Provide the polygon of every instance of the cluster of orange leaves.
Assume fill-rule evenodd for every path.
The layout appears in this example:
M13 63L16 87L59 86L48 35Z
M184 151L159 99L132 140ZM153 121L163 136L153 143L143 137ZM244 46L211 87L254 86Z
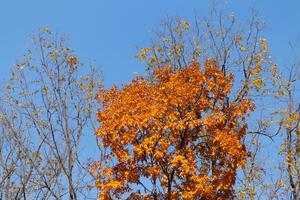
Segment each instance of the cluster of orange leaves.
M97 117L101 124L95 135L101 138L107 153L106 157L101 163L97 162L92 171L97 171L97 178L96 187L102 190L98 199L120 198L134 193L137 188L144 190L138 195L145 199L193 199L197 198L214 199L227 199L232 197L236 174L236 170L245 166L247 154L242 140L246 133L247 126L244 120L255 107L248 98L237 102L229 102L228 98L230 94L234 76L230 74L225 76L219 69L215 60L207 60L203 67L197 62L193 62L186 68L174 70L170 67L156 69L152 82L141 77L136 78L129 84L120 89L113 87L108 90L99 91L97 97L102 103L102 108L97 112Z

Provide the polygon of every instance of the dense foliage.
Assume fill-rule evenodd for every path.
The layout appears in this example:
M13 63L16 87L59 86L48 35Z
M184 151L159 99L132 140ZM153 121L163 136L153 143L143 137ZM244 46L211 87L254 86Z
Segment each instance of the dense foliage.
M103 102L103 109L98 112L98 119L102 124L95 134L102 139L104 146L109 149L105 162L98 164L99 176L96 184L101 190L100 199L106 199L110 197L120 198L126 194L139 196L148 199L176 199L180 198L187 199L201 198L210 199L226 199L234 197L233 186L235 182L237 168L245 167L247 153L242 141L245 135L247 127L245 123L245 118L255 107L249 99L238 102L228 102L226 97L230 94L233 78L231 74L224 76L214 60L207 60L203 67L197 62L192 62L188 67L175 70L170 67L166 67L155 70L154 79L150 82L143 78L139 77L120 90L115 87L99 93L98 98ZM143 192L136 192L138 186L142 187Z

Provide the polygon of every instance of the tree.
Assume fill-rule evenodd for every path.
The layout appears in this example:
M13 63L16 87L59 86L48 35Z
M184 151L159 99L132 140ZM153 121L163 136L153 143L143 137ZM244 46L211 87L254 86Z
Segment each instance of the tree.
M88 186L94 182L88 174L88 159L82 145L84 138L88 137L88 133L95 131L96 121L93 117L96 109L95 91L102 86L101 76L96 68L92 66L84 68L73 51L66 44L66 37L55 34L45 27L36 35L32 37L33 46L29 48L23 60L13 67L9 83L5 87L1 98L0 119L1 132L0 137L0 198L11 199L63 199L67 197L71 199L78 199L87 198L89 190ZM90 134L90 142L94 141L94 135Z
M237 102L241 101L245 98L251 98L256 106L255 114L248 120L249 127L244 142L251 153L247 159L247 167L243 169L239 175L235 186L237 193L236 195L238 199L255 199L268 198L266 194L270 187L264 187L270 182L269 177L273 177L274 172L261 156L268 148L262 141L271 140L280 133L278 128L274 126L271 114L275 109L266 108L266 104L274 99L272 90L274 78L278 76L278 71L277 66L273 63L267 41L263 34L265 24L261 18L257 10L253 8L249 19L240 21L236 13L226 11L213 3L207 17L202 17L195 16L194 20L187 20L180 17L167 19L162 24L154 33L155 35L150 44L146 48L141 48L136 57L139 59L147 66L148 78L151 79L153 75L153 70L169 65L175 69L186 67L191 60L196 60L204 63L206 59L214 59L225 76L232 73L235 77L231 94L226 97L228 102Z
M273 62L266 39L263 35L264 23L256 10L252 8L252 14L247 22L238 20L235 14L218 8L215 4L210 8L209 17L203 18L195 17L194 23L181 18L170 18L163 22L161 27L155 31L155 36L152 43L145 48L141 48L136 57L142 61L147 67L147 75L146 79L149 84L157 83L156 71L169 66L174 71L185 69L189 67L191 61L198 61L203 63L208 60L214 60L218 69L226 76L234 75L235 79L231 83L231 92L224 97L228 105L242 102L246 99L251 99L256 106L255 114L246 120L248 125L247 131L242 139L248 153L246 165L236 177L234 188L235 192L234 196L238 199L260 199L264 198L271 199L285 197L289 194L295 199L299 189L291 189L300 187L297 181L299 169L298 157L296 153L298 143L297 128L299 119L295 113L299 111L294 97L297 96L293 88L293 97L289 101L292 106L292 128L287 140L291 144L281 146L285 148L290 146L289 150L281 151L283 153L289 151L294 157L288 161L279 162L281 156L271 155L278 162L272 163L271 158L266 158L265 151L274 152L265 141L270 141L272 148L282 140L281 134L285 123L290 118L287 111L278 110L278 106L265 106L271 102L275 102L287 93L286 81L280 76L281 72ZM294 77L299 77L293 69L292 80L287 82L295 84ZM131 198L137 198L139 194L133 193ZM97 163L98 169L102 163ZM100 170L98 175L104 174ZM279 101L277 105L283 105ZM126 87L121 91L125 92ZM273 113L281 114L279 116Z
M277 194L273 196L280 196L280 194L289 197L292 199L299 199L300 195L300 113L299 90L298 88L300 79L299 72L300 61L296 53L295 55L297 44L291 42L289 43L294 57L289 59L289 63L285 69L281 71L278 77L274 79L274 95L276 100L281 107L276 109L273 115L277 117L276 124L281 128L280 132L282 135L281 147L278 151L281 156L279 168L280 168L280 177L277 182L278 188L279 188Z
M234 195L234 187L236 176L236 169L245 167L247 152L243 143L247 128L245 120L249 113L254 110L254 106L250 99L244 99L240 101L228 102L227 98L230 94L232 88L233 78L232 74L225 74L220 70L216 61L208 59L202 67L197 61L191 62L188 66L175 69L170 66L155 69L152 81L139 77L121 89L114 87L106 91L102 90L97 94L104 107L96 114L101 124L95 135L101 138L104 146L107 150L105 161L97 164L98 177L96 184L101 190L100 199L120 198L127 195L133 196L139 196L146 199L231 199Z

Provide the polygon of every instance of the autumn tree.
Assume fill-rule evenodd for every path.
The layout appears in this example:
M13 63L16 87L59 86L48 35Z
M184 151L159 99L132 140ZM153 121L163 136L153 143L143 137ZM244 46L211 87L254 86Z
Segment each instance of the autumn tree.
M176 69L185 68L191 60L204 61L209 58L213 58L218 64L219 68L225 76L231 73L235 76L231 94L226 97L228 102L240 101L246 98L251 98L257 107L255 113L248 121L248 130L244 142L249 153L246 166L237 177L235 188L237 199L278 199L282 198L299 199L300 189L299 134L299 59L293 43L291 43L293 57L288 59L288 63L278 67L272 60L267 40L263 35L264 24L257 11L252 8L252 14L246 23L239 20L236 14L213 5L207 17L203 18L195 17L194 21L189 21L179 17L167 19L155 33L154 41L147 47L141 48L137 56L147 67L149 81L153 78L155 70L169 65ZM278 144L282 145L278 149Z
M169 18L163 22L159 28L154 30L154 37L149 45L140 49L136 57L142 61L147 67L148 80L152 79L154 70L168 65L175 69L185 68L191 60L195 60L203 62L208 59L213 59L218 63L218 67L224 75L233 74L235 78L233 84L231 93L226 98L228 102L239 102L246 98L251 98L255 104L257 108L254 115L248 120L249 127L244 142L248 150L251 152L247 158L247 165L239 175L235 186L238 199L260 199L266 196L270 187L266 187L269 182L268 177L272 177L271 173L278 173L272 171L262 158L262 153L269 147L264 145L262 141L268 141L273 142L274 138L279 132L277 127L272 126L273 123L271 113L275 110L266 107L266 102L272 101L273 97L273 78L278 77L278 68L273 62L267 40L264 36L264 32L265 24L258 12L255 8L249 9L251 11L249 19L241 20L237 14L222 8L222 5L212 4L208 15L204 17L195 16L193 20L188 20L181 17L173 18Z
M11 70L10 80L2 91L0 113L0 199L80 199L92 197L89 193L89 187L93 182L87 171L89 166L88 155L83 149L84 141L89 138L89 145L95 144L95 151L97 148L92 132L95 131L96 121L93 117L96 109L95 91L102 86L101 75L94 66L83 66L71 48L67 46L67 38L51 32L48 28L44 28L32 37L32 42L23 59L16 64Z
M233 80L232 74L224 75L215 60L207 60L202 66L196 61L192 62L186 67L177 69L167 66L155 70L152 83L141 77L136 79L121 89L114 87L109 90L97 93L104 107L97 113L98 119L102 123L95 134L102 139L104 145L107 149L107 154L104 162L96 164L99 176L96 184L101 190L100 199L119 198L128 195L136 195L148 199L192 199L196 198L211 199L232 199L234 194L233 188L236 178L236 169L245 167L247 152L242 141L246 133L247 127L245 120L250 111L254 110L254 106L250 99L228 103L227 98L231 92Z
M137 80L121 89L113 88L102 97L103 105L103 110L99 111L99 119L104 126L106 120L101 113L108 111L118 100L120 94L125 95L133 85L141 85L144 80L146 87L157 87L162 81L158 74L168 68L172 71L172 75L179 73L191 67L190 63L200 62L205 63L209 60L215 62L215 67L226 77L234 76L230 83L231 91L223 97L229 108L233 104L239 104L250 98L256 106L255 113L249 118L242 121L248 125L239 142L244 145L247 153L245 166L235 178L234 197L238 199L269 199L284 198L288 196L292 199L299 199L299 112L297 83L299 79L298 61L293 62L288 72L282 72L272 60L267 40L263 35L264 23L256 9L252 9L252 13L247 21L240 21L236 14L213 5L210 10L208 16L203 18L195 17L194 21L181 18L169 18L163 22L160 28L154 31L155 35L150 45L141 49L136 56L146 65L147 75L141 80ZM189 182L174 175L173 185L176 189L168 196L168 191L159 180L159 176L153 171L154 179L148 175L148 182L143 178L134 184L141 184L141 187L134 187L129 183L121 179L122 174L120 169L132 169L120 163L126 162L119 159L123 156L117 154L116 146L112 149L111 145L118 145L109 143L108 148L109 155L107 162L94 164L103 171L98 171L99 178L98 187L107 189L101 194L113 197L118 194L125 194L133 198L143 197L156 198L165 198L175 194L172 198L182 198L183 187L178 185ZM113 137L109 133L114 129L114 134L120 134L121 139L115 142L120 143L122 139L122 134L126 135L127 131L133 131L127 126L132 120L124 120L120 126L112 126L105 134L101 125L97 133L104 142L104 137ZM136 143L123 142L126 146L124 155L132 159L135 154L134 145L143 142L137 139ZM132 105L127 108L134 110L136 102L140 102L138 93L132 100ZM135 113L125 114L117 113L117 117L120 121L123 116L131 116ZM209 142L206 138L202 136L198 138L202 143ZM139 123L140 118L134 118L132 123ZM123 104L118 104L119 109L126 108ZM189 78L181 83L183 85L188 84ZM172 130L166 129L166 134L172 134ZM156 166L154 152L152 165ZM205 160L205 156L198 156L199 160ZM169 164L175 168L174 174L178 174L176 166ZM155 100L151 100L153 104L161 105ZM281 143L281 149L273 149ZM176 152L176 142L174 142L175 147L170 148ZM154 141L153 145L159 146L159 142ZM133 135L141 129L136 128ZM150 122L154 121L158 117L153 117ZM163 176L164 172L159 171L159 175ZM172 100L181 97L175 95ZM266 152L272 153L268 158ZM143 159L151 161L152 157ZM184 165L185 159L179 164ZM185 86L175 84L180 88ZM144 135L152 134L146 131ZM109 165L109 158L113 164ZM169 178L169 171L165 170ZM133 193L132 188L138 190ZM138 175L144 175L143 171ZM165 91L167 95L170 90ZM169 117L162 117L163 120ZM152 97L148 93L147 97ZM275 103L270 105L270 101ZM218 192L214 192L215 197ZM110 138L110 142L114 141Z
M272 114L277 120L273 123L279 127L280 127L281 145L277 151L280 155L279 158L280 162L278 167L280 175L275 185L277 189L273 196L278 197L284 196L295 200L300 198L300 104L299 100L300 64L299 56L297 54L297 48L298 46L296 42L290 42L289 44L292 56L289 59L289 61L281 71L278 76L273 78L274 86L274 96L276 101L280 107L276 108Z
M180 17L167 19L155 33L153 41L148 47L142 48L136 56L147 66L147 75L145 79L137 80L122 89L114 88L99 95L103 103L103 110L99 111L98 118L101 124L96 134L101 138L108 149L107 161L103 163L95 163L94 167L100 169L94 176L99 176L97 186L103 189L101 198L115 197L130 191L130 197L135 198L139 196L151 198L192 198L183 194L187 194L184 187L192 183L188 173L184 177L180 177L180 171L183 165L190 165L195 157L184 155L179 163L180 167L172 162L176 157L176 153L182 156L182 152L178 153L180 141L177 131L184 136L194 129L187 128L182 134L180 130L163 129L162 138L166 135L167 139L172 147L167 145L166 155L168 159L166 168L154 155L155 151L162 152L159 146L160 138L153 138L151 143L144 145L152 147L154 152L145 150L143 159L148 160L150 165L135 158L136 152L134 146L143 143L143 138L151 137L151 131L144 131L157 118L163 126L167 126L168 119L173 117L151 115L151 105L161 106L157 99L159 92L153 91L154 100L148 92L147 94L148 100L140 101L138 97L142 91L137 92L131 100L128 93L131 88L144 84L146 88L159 87L165 79L157 75L170 70L165 77L183 74L192 68L191 63L206 63L212 60L215 70L225 78L232 76L236 78L229 81L230 92L224 93L222 99L215 99L216 103L222 100L226 108L230 110L232 105L238 106L251 99L256 103L268 95L272 80L269 75L277 77L277 66L272 63L266 38L262 35L264 24L256 10L252 8L252 14L247 22L239 21L234 13L224 11L213 4L207 18L196 18L192 23ZM259 118L256 124L252 122L248 129L244 128L238 140L245 150L239 152L246 153L242 158L243 162L247 161L243 166L243 172L236 176L236 166L232 168L232 174L227 190L223 190L214 184L222 179L222 175L213 177L213 166L219 162L225 168L226 164L219 160L218 154L216 158L202 149L201 155L197 156L196 161L197 170L201 170L201 166L209 166L206 174L208 182L202 182L201 187L209 185L214 189L207 193L194 191L194 197L216 198L219 194L223 198L253 199L262 197L263 193L267 194L266 181L263 177L269 176L264 172L265 167L257 162L258 156L262 151L261 144L261 136L272 140L279 131L270 131L269 121ZM126 176L121 171L131 170L130 178L134 176L132 165L137 167L139 162L151 169L155 177L151 177L149 170L144 172L144 168L136 171L135 184L142 185L137 192L133 192L130 180L124 180ZM196 141L206 145L210 148L216 144L209 143L214 140L205 128L205 124L200 124ZM172 106L170 110L184 109L183 115L178 114L174 120L186 120L186 113L193 109L189 107L183 108L174 108L171 102L182 96L188 96L190 91L186 91L178 95L174 95L170 100L166 100L164 107ZM137 118L128 119L123 117L129 117L136 114L132 111L139 106L134 106L139 102L149 109L148 120ZM195 119L202 121L201 117L213 115L219 112L222 116L223 110L214 110L215 102L211 102L205 111ZM191 79L187 78L180 84L172 83L172 87L184 88ZM136 137L131 139L121 139L129 132ZM239 125L233 129L243 126L246 120L243 116ZM163 86L165 96L173 91ZM176 142L170 140L172 134L178 136ZM112 118L105 118L103 113L109 113L110 109L114 110L108 115ZM195 140L183 143L190 147ZM223 117L218 115L213 118L217 121ZM144 181L137 178L145 177L151 180ZM129 107L125 106L126 101L132 101ZM120 125L113 125L114 117ZM221 150L226 158L228 152ZM184 102L188 105L190 101L185 98ZM139 123L146 123L146 127L140 126ZM114 140L114 135L118 135L119 139ZM125 149L121 153L117 147ZM105 127L110 123L110 128L106 130ZM146 111L137 111L140 115ZM163 107L156 110L164 111ZM155 166L155 171L152 170L151 166ZM224 120L228 121L226 114ZM130 165L124 163L131 161ZM264 110L259 108L260 113ZM142 89L147 91L151 89Z

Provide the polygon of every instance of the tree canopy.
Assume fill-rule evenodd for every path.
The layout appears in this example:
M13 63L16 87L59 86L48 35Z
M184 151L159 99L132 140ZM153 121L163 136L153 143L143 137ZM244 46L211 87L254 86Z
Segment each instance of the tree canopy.
M106 91L98 92L98 99L103 103L103 108L97 114L98 120L102 123L95 134L102 139L104 146L109 149L104 162L98 164L99 176L96 184L101 190L100 199L114 198L120 198L126 194L137 195L146 199L192 199L196 198L205 199L226 199L234 197L233 186L235 182L237 168L243 168L246 163L247 152L243 143L243 139L246 133L247 125L244 120L255 107L250 99L244 99L239 102L228 102L226 98L231 92L233 78L232 74L224 75L214 60L207 60L202 67L197 61L191 62L187 68L174 69L169 66L154 70L154 79L150 82L142 77L137 78L121 89L114 87ZM141 187L144 192L136 192Z

